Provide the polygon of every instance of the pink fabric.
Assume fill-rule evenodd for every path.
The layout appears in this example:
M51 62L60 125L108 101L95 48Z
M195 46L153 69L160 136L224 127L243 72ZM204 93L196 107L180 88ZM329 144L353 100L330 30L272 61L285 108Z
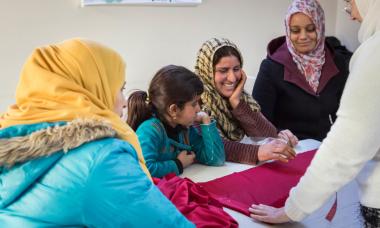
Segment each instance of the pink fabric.
M337 192L336 195L334 203L329 211L325 217L325 219L331 222L335 215L336 214L338 201L337 200Z
M294 159L287 163L275 162L267 163L251 169L229 175L207 182L199 183L204 189L221 202L223 206L242 213L246 215L250 215L248 209L251 204L264 204L276 207L280 207L284 206L285 202L288 197L290 189L296 185L305 172L311 161L316 151L316 150L311 151L300 154Z
M286 40L288 48L298 68L305 77L306 80L314 91L315 92L317 91L322 68L325 62L325 49L324 45L325 41L325 23L324 12L317 0L294 0L290 6L287 13L285 20L286 34ZM297 52L294 47L290 39L290 19L294 13L303 13L309 17L316 27L317 39L317 44L314 50L307 54L302 54Z
M216 228L223 227L238 227L238 223L227 213L223 211L221 203L213 197L208 194L209 193L197 184L186 178L183 179L173 174L173 175L170 174L161 179L153 178L156 185L161 191L177 208L184 216L198 227Z

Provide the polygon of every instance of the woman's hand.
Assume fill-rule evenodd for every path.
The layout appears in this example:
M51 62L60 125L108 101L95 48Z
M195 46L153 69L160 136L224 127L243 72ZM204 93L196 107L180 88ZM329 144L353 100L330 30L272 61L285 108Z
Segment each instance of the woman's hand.
M201 111L199 112L198 112L196 117L194 121L195 122L203 124L209 124L211 122L211 118L209 116L206 112Z
M185 168L189 166L193 163L194 163L195 157L195 153L191 151L190 152L186 151L182 151L177 155L177 159L182 163L183 168Z
M232 95L229 98L230 105L231 105L234 110L238 105L240 101L241 95L244 90L244 86L247 79L247 77L244 71L242 69L241 72L241 76L242 76Z
M278 136L279 138L284 140L288 142L288 144L292 147L296 146L298 143L298 139L290 130L286 129L287 130L283 130L279 132Z
M294 159L296 154L292 147L290 147L287 143L280 139L274 139L266 144L260 145L258 152L258 160L261 161L274 160L278 160L282 162L287 162L291 159Z
M288 222L292 220L287 216L285 212L284 207L280 208L277 208L261 204L258 205L252 204L249 210L251 212L250 217L254 218L254 219L259 221L273 224L282 223Z

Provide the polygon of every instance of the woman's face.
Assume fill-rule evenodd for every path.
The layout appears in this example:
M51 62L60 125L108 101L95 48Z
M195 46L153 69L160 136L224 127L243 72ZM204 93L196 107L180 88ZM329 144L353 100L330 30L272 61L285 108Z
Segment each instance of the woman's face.
M316 27L309 17L306 15L302 13L296 13L291 16L290 23L290 39L294 47L297 52L302 54L306 54L312 51L316 47L317 43L317 36Z
M232 95L242 76L241 64L239 60L236 56L232 55L230 56L226 56L221 58L217 64L215 65L214 76L214 81L216 89L220 95L226 98L228 98Z
M123 92L125 88L125 82L123 86L121 89L120 89L116 97L114 111L116 113L121 117L123 117L123 111L127 106L127 100L124 95Z

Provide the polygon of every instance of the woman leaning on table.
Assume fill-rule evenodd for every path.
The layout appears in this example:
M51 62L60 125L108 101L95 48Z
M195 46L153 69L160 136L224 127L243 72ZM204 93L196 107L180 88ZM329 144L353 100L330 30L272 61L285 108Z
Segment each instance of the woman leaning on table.
M237 46L230 40L223 38L212 38L203 43L198 53L196 62L195 71L204 84L204 91L201 96L202 109L210 113L211 117L216 120L219 131L222 136L226 155L226 160L239 163L254 164L261 161L274 160L279 160L285 162L294 158L295 153L291 146L298 144L298 139L288 130L279 131L261 114L260 107L252 97L244 91L244 86L247 79L243 69L243 58ZM284 139L289 142L290 146L280 140L274 140L263 145L243 144L242 140L245 136L252 137L279 137Z

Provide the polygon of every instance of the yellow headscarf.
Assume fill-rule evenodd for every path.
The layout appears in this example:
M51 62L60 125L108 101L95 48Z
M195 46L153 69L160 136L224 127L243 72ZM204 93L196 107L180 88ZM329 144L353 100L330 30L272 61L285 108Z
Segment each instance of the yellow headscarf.
M36 49L26 62L21 73L21 77L16 90L16 104L10 106L7 112L0 117L0 129L14 125L44 122L71 121L78 118L105 120L111 123L112 127L117 131L119 137L129 142L137 152L140 164L145 173L150 177L149 171L147 170L140 146L135 132L125 123L121 119L117 114L113 112L116 96L122 87L125 79L125 65L121 57L113 50L95 42L79 39L71 39L55 45L50 45Z

